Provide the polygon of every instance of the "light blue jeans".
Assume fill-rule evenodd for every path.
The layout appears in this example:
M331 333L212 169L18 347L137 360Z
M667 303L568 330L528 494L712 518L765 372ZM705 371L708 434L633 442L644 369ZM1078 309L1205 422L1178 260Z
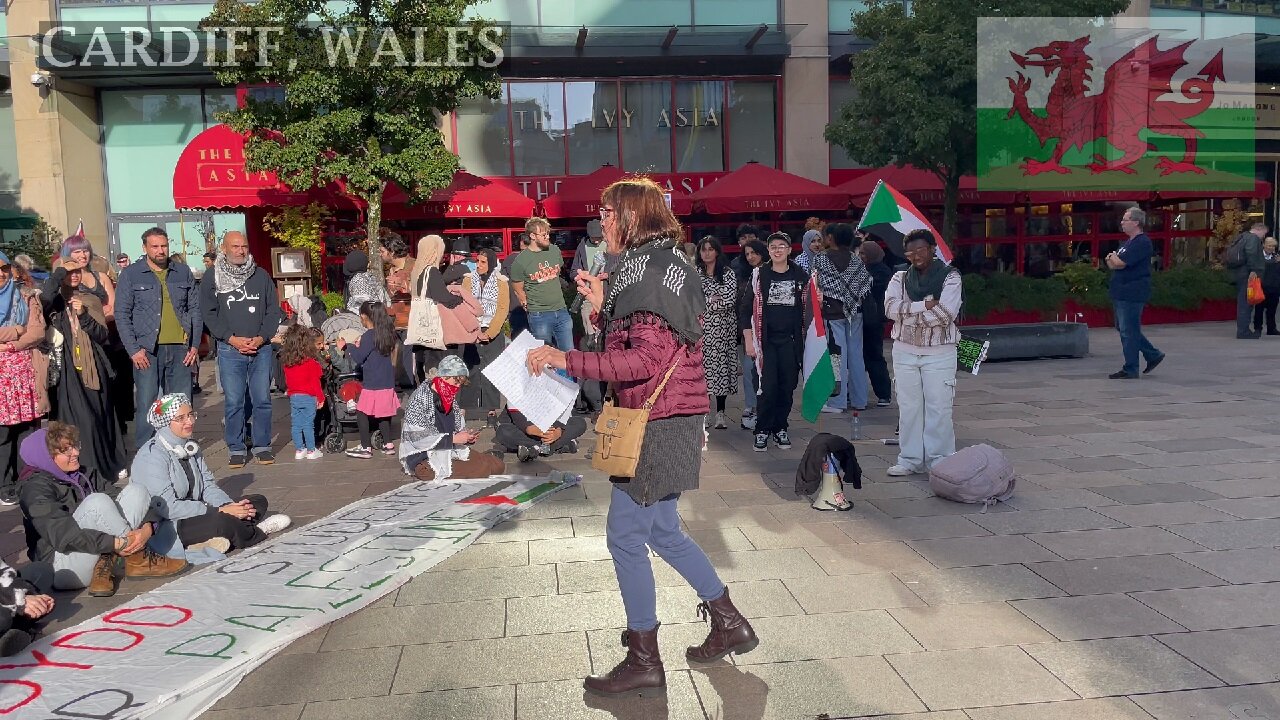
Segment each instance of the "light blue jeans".
M869 385L863 352L864 341L863 332L863 316L858 313L843 320L828 321L827 326L834 340L841 350L839 375L840 393L828 401L831 406L842 410L850 408L863 409L867 406L869 389Z
M117 537L124 535L140 526L150 506L152 496L141 483L130 482L114 499L104 493L94 493L87 496L73 512L73 516L80 528L102 532ZM55 552L53 562L53 588L59 590L70 590L86 587L91 580L93 570L99 558L99 554L80 552Z
M742 382L744 395L744 410L754 413L757 407L757 397L756 388L758 380L755 361L746 355L745 346L740 346L740 366L743 370Z
M628 630L649 631L657 627L656 590L648 549L652 549L679 573L695 590L701 600L708 601L720 598L726 588L704 552L681 528L677 508L679 493L672 494L649 506L642 506L615 486L612 493L606 526L606 541L613 560L626 615Z
M528 313L529 331L538 339L561 350L566 352L573 349L573 324L571 316L566 308L561 308L557 310L533 312Z
M290 403L291 433L293 442L297 451L312 451L316 449L314 430L315 419L317 412L317 398L308 394L289 395Z

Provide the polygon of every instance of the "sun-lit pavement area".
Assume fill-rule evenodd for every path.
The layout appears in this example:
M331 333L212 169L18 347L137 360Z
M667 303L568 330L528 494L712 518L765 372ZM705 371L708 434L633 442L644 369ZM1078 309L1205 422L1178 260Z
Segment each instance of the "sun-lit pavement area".
M1095 720L1280 717L1280 454L1275 450L1280 390L1273 368L1280 340L1235 341L1229 323L1149 328L1148 335L1169 357L1156 372L1136 382L1106 379L1121 364L1115 331L1093 330L1091 358L987 364L978 377L962 375L955 404L960 444L986 442L1005 450L1021 477L1013 500L988 511L931 498L925 477L888 478L896 450L869 441L857 447L866 482L849 513L819 513L793 494L795 466L815 428L793 421L793 450L754 453L746 430L712 431L699 489L680 500L687 530L704 546L762 639L754 653L690 670L682 648L700 640L706 627L695 614L696 596L672 569L654 557L668 693L666 700L583 700L581 677L610 669L625 653L618 640L624 617L603 535L609 486L584 458L555 457L553 467L585 473L586 481L483 535L475 544L364 610L309 635L253 673L204 717L231 720L321 720L331 718L702 718L740 720L896 715L934 720ZM293 462L286 399L277 400L277 464L228 471L218 393L200 396L199 434L222 484L230 493L258 492L301 524L407 481L390 458ZM65 627L159 584L126 581L114 599L60 594L55 628ZM22 547L20 516L12 507L1 512L3 552L12 562ZM869 409L861 422L863 438L892 437L896 410ZM847 424L823 415L823 430L845 432ZM535 461L519 471L544 472L552 466Z

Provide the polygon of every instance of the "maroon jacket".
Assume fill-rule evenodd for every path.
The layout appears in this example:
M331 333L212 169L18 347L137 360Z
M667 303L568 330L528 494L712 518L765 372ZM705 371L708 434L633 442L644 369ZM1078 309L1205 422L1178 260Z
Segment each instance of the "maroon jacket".
M619 327L610 327L606 338L605 351L597 353L572 350L566 354L567 372L574 377L610 382L617 395L619 407L639 409L660 382L677 356L681 362L655 403L648 418L655 420L669 417L707 414L710 410L703 361L702 340L689 349L683 345L660 316L640 311L618 323Z

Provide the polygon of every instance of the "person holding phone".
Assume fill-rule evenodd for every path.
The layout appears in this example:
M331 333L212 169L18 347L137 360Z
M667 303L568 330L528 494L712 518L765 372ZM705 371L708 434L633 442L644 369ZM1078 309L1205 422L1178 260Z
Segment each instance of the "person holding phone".
M455 401L462 386L468 382L469 372L461 358L450 354L441 360L434 377L418 386L405 407L399 456L406 473L424 481L440 481L452 478L467 479L484 478L505 472L505 462L491 454L474 452L471 447L479 438L479 431L466 428L461 405Z

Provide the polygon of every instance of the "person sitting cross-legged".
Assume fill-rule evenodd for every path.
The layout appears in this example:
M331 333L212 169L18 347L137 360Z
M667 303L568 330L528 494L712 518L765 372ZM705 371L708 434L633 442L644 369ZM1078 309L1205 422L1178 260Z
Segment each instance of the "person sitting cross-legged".
M545 434L516 408L508 407L506 412L501 414L495 432L495 443L509 452L515 452L522 462L529 461L539 456L548 456L554 453L576 454L578 450L577 438L583 435L586 429L586 422L582 417L574 415L570 417L567 423L555 422Z
M48 566L41 563L28 564L20 572L0 559L0 657L9 657L15 655L31 643L38 634L37 621L48 614L55 606L54 598L41 592L36 585L38 581L32 571L38 574L47 572Z
M93 470L85 470L80 464L79 432L76 427L52 421L47 429L35 431L21 443L19 454L26 466L19 478L19 502L23 516L29 558L34 561L53 565L52 587L63 591L88 587L91 596L103 597L115 594L114 573L118 558L123 557L125 578L163 578L180 574L188 568L187 560L164 557L147 547L160 517L151 511L151 494L144 485L132 481L122 489Z
M166 533L165 551L171 555L180 555L185 550L197 551L207 547L219 552L250 547L263 541L267 535L283 530L291 524L291 518L280 513L266 518L267 499L260 495L250 495L234 500L217 485L198 444L193 439L196 414L185 394L177 393L159 398L147 412L148 421L156 431L152 439L140 448L131 468L131 477L146 487L152 496L152 505L156 514L176 525L176 542L171 533Z
M405 471L423 481L440 481L451 478L468 479L485 478L505 471L504 462L491 454L475 452L471 448L478 436L478 431L466 429L460 404L455 401L461 386L467 382L469 372L464 362L454 354L440 360L435 376L418 386L405 407L399 456Z

